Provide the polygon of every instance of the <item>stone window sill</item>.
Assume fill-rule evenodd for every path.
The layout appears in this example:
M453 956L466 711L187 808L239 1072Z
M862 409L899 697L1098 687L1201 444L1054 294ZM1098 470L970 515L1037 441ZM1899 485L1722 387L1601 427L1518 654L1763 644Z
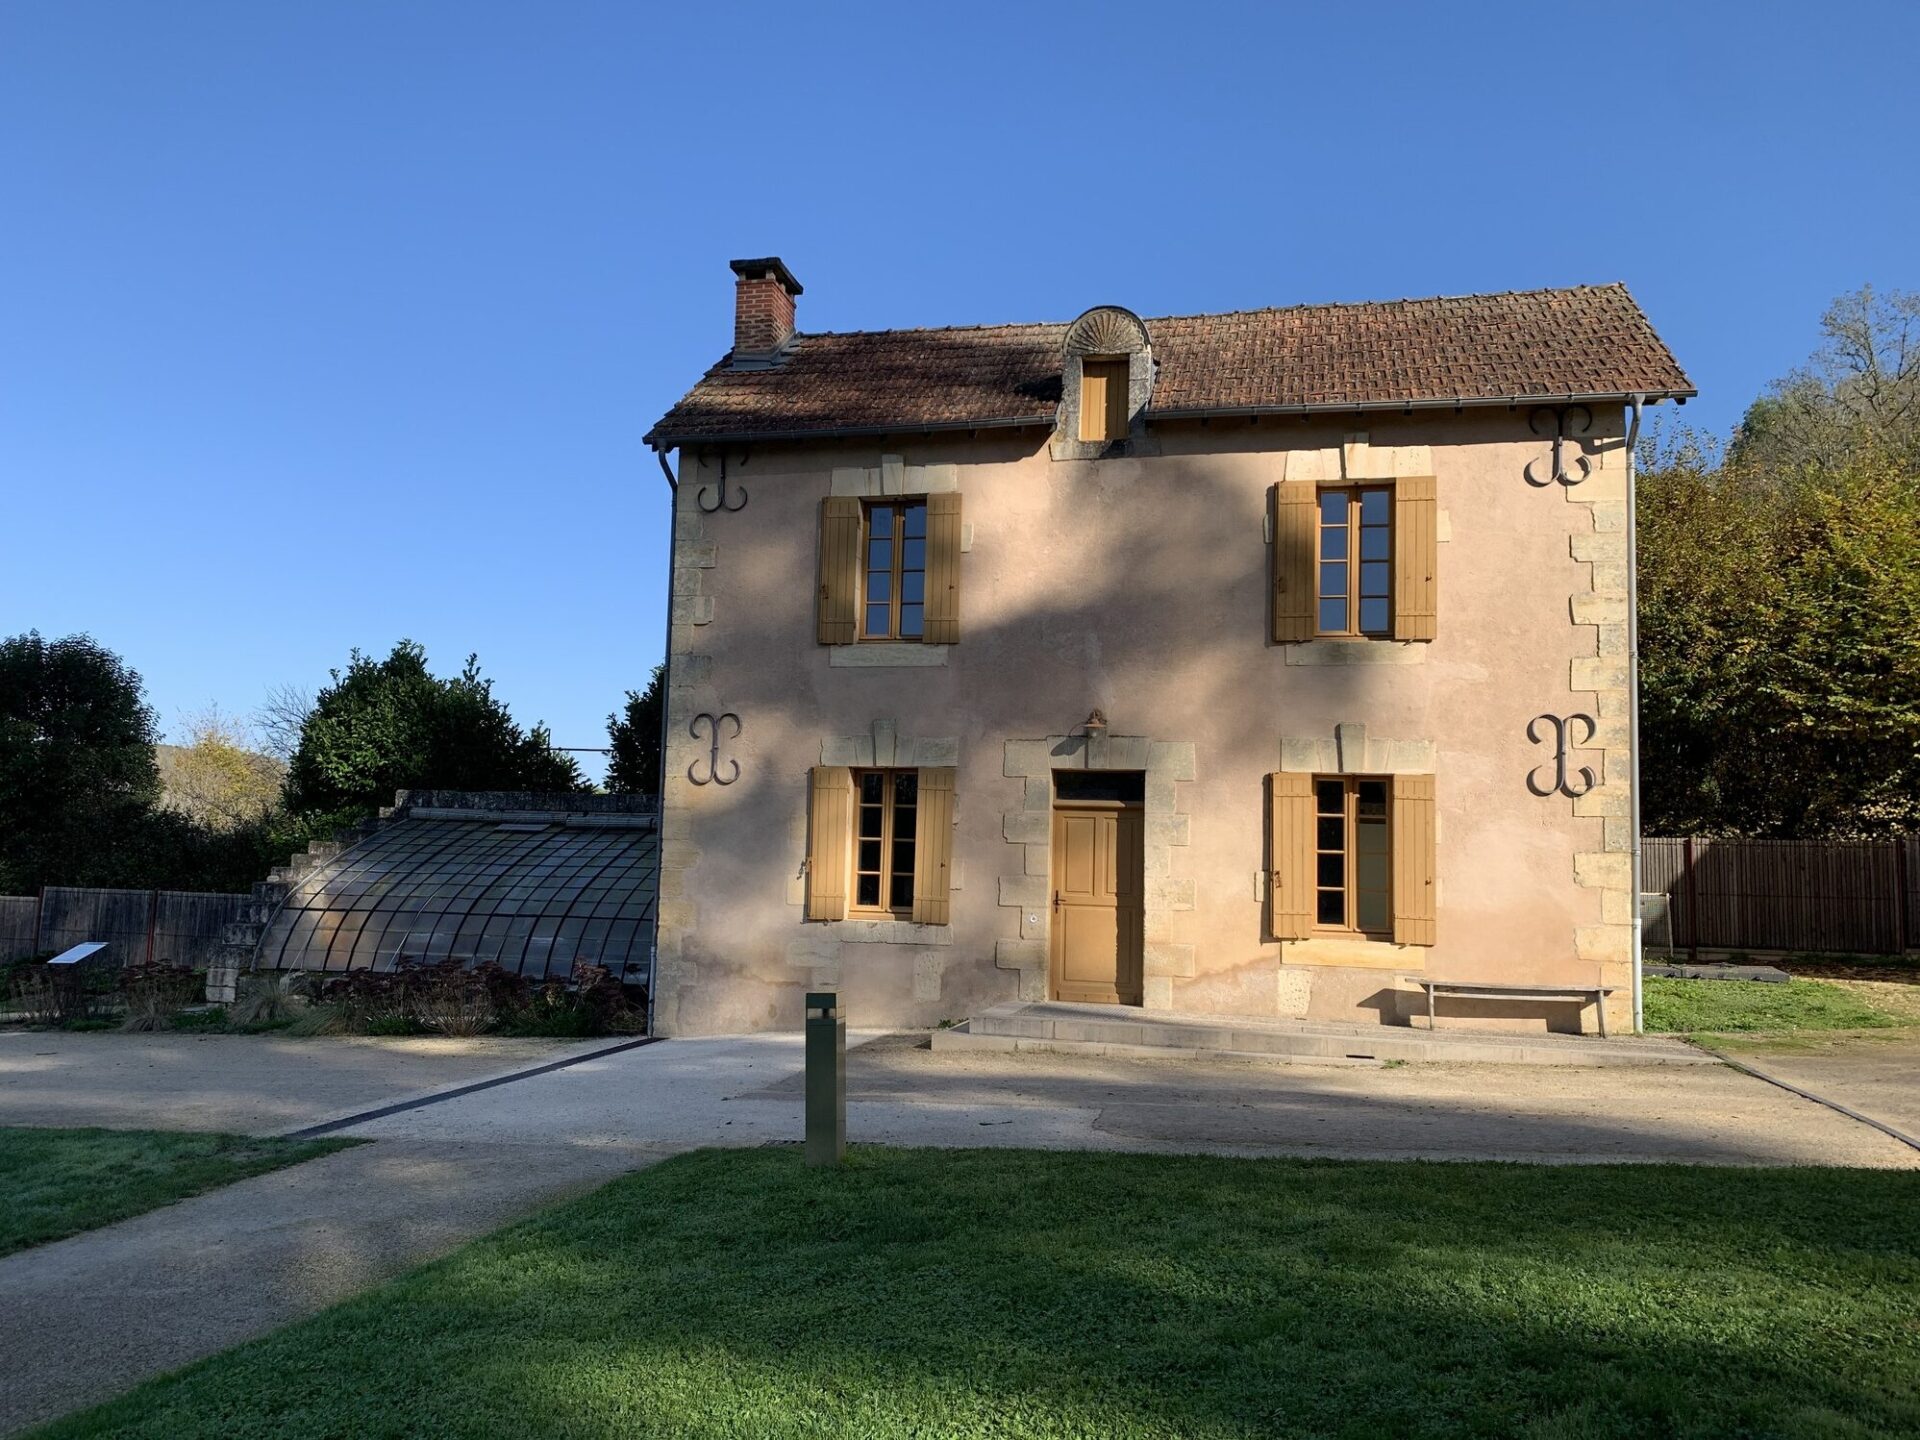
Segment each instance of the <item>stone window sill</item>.
M829 659L830 666L840 668L936 667L948 665L947 653L952 647L947 645L912 642L881 642L837 645L830 648Z
M1282 942L1282 964L1289 966L1324 966L1350 968L1424 970L1429 947L1396 944L1390 941L1339 937L1317 937L1311 939Z
M1409 665L1425 663L1428 641L1360 640L1326 637L1307 642L1283 643L1285 663L1292 666Z

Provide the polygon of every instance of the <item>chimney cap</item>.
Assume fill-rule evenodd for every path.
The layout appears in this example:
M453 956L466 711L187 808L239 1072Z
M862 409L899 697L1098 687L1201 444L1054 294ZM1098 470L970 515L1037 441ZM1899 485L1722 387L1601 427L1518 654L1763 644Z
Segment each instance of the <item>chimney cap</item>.
M730 267L740 279L754 279L770 277L779 281L790 296L798 296L803 293L803 288L778 256L730 260Z

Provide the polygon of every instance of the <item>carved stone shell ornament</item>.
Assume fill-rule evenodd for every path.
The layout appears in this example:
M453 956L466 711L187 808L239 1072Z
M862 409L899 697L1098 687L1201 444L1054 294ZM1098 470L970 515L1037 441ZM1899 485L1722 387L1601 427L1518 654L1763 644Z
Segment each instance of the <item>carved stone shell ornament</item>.
M1118 306L1103 306L1086 311L1069 328L1064 349L1068 355L1123 355L1147 348L1149 341L1144 323L1130 311Z

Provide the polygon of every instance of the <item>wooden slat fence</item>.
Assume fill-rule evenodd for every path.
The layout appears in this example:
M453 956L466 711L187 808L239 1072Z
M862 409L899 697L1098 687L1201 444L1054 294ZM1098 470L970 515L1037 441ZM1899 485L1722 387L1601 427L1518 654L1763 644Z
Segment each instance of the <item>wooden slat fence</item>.
M113 961L135 964L150 958L192 968L206 966L218 951L227 924L240 920L251 897L239 894L66 887L48 887L40 897L0 897L0 958L23 959L38 952L55 952L88 940L107 940Z
M31 958L34 952L38 899L33 896L0 896L0 964Z
M1837 842L1647 837L1642 841L1644 893L1665 895L1675 949L1752 950L1871 954L1892 954L1920 946L1920 840ZM1665 935L1648 934L1649 946L1664 942Z

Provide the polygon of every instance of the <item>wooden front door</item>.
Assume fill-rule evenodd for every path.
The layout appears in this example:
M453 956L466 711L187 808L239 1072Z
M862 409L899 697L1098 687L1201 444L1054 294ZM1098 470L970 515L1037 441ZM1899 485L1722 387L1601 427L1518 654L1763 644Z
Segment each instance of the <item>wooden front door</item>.
M1051 996L1058 1000L1137 1005L1142 1004L1143 814L1139 805L1114 802L1059 803L1053 812L1051 870L1053 891L1050 933Z

